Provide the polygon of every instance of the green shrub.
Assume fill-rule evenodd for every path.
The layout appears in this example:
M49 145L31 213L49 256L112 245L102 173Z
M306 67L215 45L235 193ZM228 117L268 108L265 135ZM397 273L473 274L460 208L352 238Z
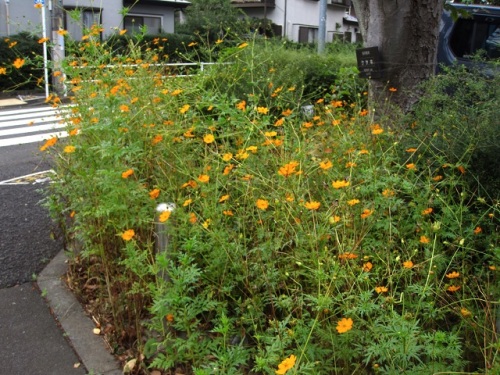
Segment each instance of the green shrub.
M418 157L427 144L425 139L411 138L411 149L400 141L403 137L377 122L364 107L362 89L347 66L330 91L313 101L314 113L304 113L302 106L313 98L304 95L304 71L312 56L245 41L223 53L229 63L185 78L164 77L162 68L152 63L158 51L118 57L96 45L88 46L86 59L104 65L98 69L77 69L68 61L76 105L67 119L70 136L65 143L49 140L45 147L56 157L58 178L52 185L52 212L70 221L69 237L77 237L84 250L72 260L74 273L84 267L85 281L99 287L92 306L113 322L106 331L114 343L134 342L134 354L144 368L195 374L275 374L312 374L393 373L428 374L446 371L478 371L499 368L498 332L495 323L499 295L498 270L500 266L499 209L469 189L456 163L440 153ZM154 249L167 239L169 247ZM142 63L129 65L138 55ZM407 159L400 159L406 149Z
M484 70L472 69L459 65L451 67L444 68L442 73L425 83L423 87L423 94L416 106L409 122L413 124L413 134L420 139L426 151L422 156L428 156L436 161L435 154L443 156L452 163L461 164L472 189L477 190L479 195L488 195L493 199L500 199L500 142L500 128L499 124L500 108L498 101L500 94L500 76L497 70L491 69L487 76Z
M0 42L0 86L4 92L22 89L27 90L43 87L43 48L41 43L38 43L39 38L26 32L3 38ZM18 61L20 67L18 68L13 64Z

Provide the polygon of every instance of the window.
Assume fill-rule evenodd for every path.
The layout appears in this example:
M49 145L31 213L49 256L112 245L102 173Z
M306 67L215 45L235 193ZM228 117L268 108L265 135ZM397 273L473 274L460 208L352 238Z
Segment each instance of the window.
M163 28L162 21L162 16L148 15L127 15L124 19L124 28L128 30L131 33L140 33L142 28L146 27L146 32L152 34L161 33Z
M481 51L485 53L488 58L500 58L500 19L496 19L491 17L473 17L475 18L458 19L451 35L450 42L451 51L459 58L467 58Z
M318 37L318 28L310 27L306 27L300 26L299 29L299 40L298 38L299 43L312 43L316 41Z
M84 34L85 30L89 30L95 25L101 25L101 9L66 9L65 16L65 28L69 33L75 40L80 40Z

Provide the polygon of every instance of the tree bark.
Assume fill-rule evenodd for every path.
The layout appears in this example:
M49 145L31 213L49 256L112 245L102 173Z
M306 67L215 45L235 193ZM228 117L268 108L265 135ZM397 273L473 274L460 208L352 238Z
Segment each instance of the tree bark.
M408 112L418 97L417 86L435 72L440 21L445 0L353 0L365 47L378 47L382 61L382 79L370 79L370 102L375 110L383 113L389 103L397 106L404 112ZM397 91L389 90L389 88L397 89Z

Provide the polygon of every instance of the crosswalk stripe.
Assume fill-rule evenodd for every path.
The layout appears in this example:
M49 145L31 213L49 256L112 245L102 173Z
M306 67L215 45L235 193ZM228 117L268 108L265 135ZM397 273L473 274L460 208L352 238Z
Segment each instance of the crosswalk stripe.
M68 136L67 131L58 130L66 127L64 118L64 114L68 112L68 106L57 108L44 106L42 107L25 108L13 110L4 110L0 111L0 147L18 145L30 143L41 142L53 137L63 138Z

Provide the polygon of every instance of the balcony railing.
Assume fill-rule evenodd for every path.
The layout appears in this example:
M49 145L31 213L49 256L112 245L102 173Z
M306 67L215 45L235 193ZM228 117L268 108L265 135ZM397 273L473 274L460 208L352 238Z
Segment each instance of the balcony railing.
M236 7L243 8L275 8L275 0L231 0L232 5Z

